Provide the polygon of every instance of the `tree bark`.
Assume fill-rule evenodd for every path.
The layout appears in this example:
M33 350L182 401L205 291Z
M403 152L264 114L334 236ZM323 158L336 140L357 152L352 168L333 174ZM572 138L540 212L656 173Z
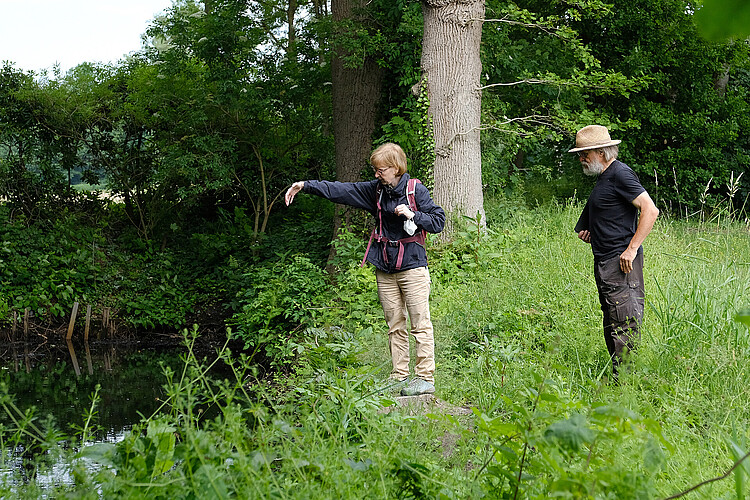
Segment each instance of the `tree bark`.
M332 99L333 129L335 148L336 180L343 182L360 181L360 173L368 160L372 149L372 137L375 127L378 103L380 99L383 71L369 56L360 67L346 67L343 59L347 54L343 48L335 47L332 63ZM367 23L362 14L366 4L366 0L332 0L331 9L334 22L340 22L348 19L361 23ZM337 205L334 220L333 234L335 238L344 222L351 222L351 214L347 207ZM332 246L329 262L335 254L335 250Z
M481 74L480 45L485 6L485 0L423 0L424 31L421 63L423 75L427 82L430 115L433 121L436 157L434 168L435 184L432 197L449 215L444 234L447 238L455 227L451 216L481 217L481 225L485 225L485 214L483 205L480 140L481 104L480 78Z
M295 20L296 12L298 7L297 0L289 0L286 12L287 16L288 35L287 38L287 55L289 59L296 60L297 55L296 50L296 25Z

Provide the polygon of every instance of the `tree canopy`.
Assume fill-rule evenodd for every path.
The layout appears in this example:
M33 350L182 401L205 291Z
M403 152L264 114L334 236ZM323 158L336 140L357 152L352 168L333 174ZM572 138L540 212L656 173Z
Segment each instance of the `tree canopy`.
M382 76L371 142L393 141L403 143L417 172L430 186L435 152L426 96L419 91L423 25L419 2L370 2L365 11L354 9L336 19L327 3L318 1L179 0L146 28L142 50L113 66L84 63L64 75L34 75L6 62L0 75L0 157L2 196L30 217L38 217L46 203L54 204L71 196L69 185L84 179L124 201L127 220L143 239L160 238L197 217L211 219L221 210L243 210L251 214L253 235L266 233L280 193L292 180L309 177L335 178L334 127L351 119L349 107L332 105L331 63L336 52L346 68L372 64ZM743 201L749 192L737 178L749 168L748 137L750 70L747 39L708 40L702 37L694 4L683 0L537 1L487 0L481 46L482 137L482 172L485 194L517 186L548 186L551 196L567 197L586 183L566 153L576 129L591 123L605 124L622 143L621 157L636 170L662 209L685 216L734 184L734 199Z

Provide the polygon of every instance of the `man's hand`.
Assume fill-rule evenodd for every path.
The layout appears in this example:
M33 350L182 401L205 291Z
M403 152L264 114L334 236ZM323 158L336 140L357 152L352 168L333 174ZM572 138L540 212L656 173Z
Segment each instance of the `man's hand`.
M633 250L633 249L628 248L619 256L620 262L620 267L623 273L630 273L633 269L632 263L635 258L637 253L637 249Z
M291 204L296 194L303 189L304 185L304 181L294 182L287 191L285 195L285 202L288 207Z
M415 216L414 212L410 210L408 206L404 204L401 204L396 207L395 212L396 214L400 216L404 216L408 219L410 220Z
M590 244L591 242L591 236L589 231L587 230L583 230L578 233L579 240L580 239L585 242Z
M620 255L620 268L625 273L631 272L633 268L632 263L636 256L638 249L652 229L655 221L659 214L659 211L650 197L645 191L631 202L640 212L637 229L630 242L627 249Z

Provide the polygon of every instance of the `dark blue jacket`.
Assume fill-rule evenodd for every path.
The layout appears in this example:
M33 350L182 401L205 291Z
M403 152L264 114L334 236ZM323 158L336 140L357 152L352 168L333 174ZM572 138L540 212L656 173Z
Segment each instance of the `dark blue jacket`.
M304 192L320 196L337 203L367 210L378 220L376 195L379 181L376 179L371 181L348 183L310 180L304 182ZM392 273L427 266L427 258L425 248L417 242L406 243L401 268L395 270L399 246L373 241L366 259L381 271ZM403 224L406 218L395 214L396 205L404 204L408 206L406 189L410 174L404 174L395 188L384 186L380 190L382 194L381 203L383 228L384 236L393 242L410 236L403 229ZM445 223L445 214L442 208L434 203L427 188L420 183L416 183L415 200L417 207L413 220L419 229L432 233L438 233L443 230ZM382 252L385 245L388 258L386 262Z

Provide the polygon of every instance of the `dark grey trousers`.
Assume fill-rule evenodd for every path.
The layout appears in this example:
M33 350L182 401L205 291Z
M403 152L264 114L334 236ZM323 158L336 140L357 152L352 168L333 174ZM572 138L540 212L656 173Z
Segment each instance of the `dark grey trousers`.
M595 276L603 317L603 326L606 345L613 364L613 373L617 375L619 365L623 359L623 355L634 350L640 338L640 327L642 323L645 303L645 291L643 275L643 254L642 252L633 260L633 270L629 273L623 273L620 268L619 256L595 263Z

